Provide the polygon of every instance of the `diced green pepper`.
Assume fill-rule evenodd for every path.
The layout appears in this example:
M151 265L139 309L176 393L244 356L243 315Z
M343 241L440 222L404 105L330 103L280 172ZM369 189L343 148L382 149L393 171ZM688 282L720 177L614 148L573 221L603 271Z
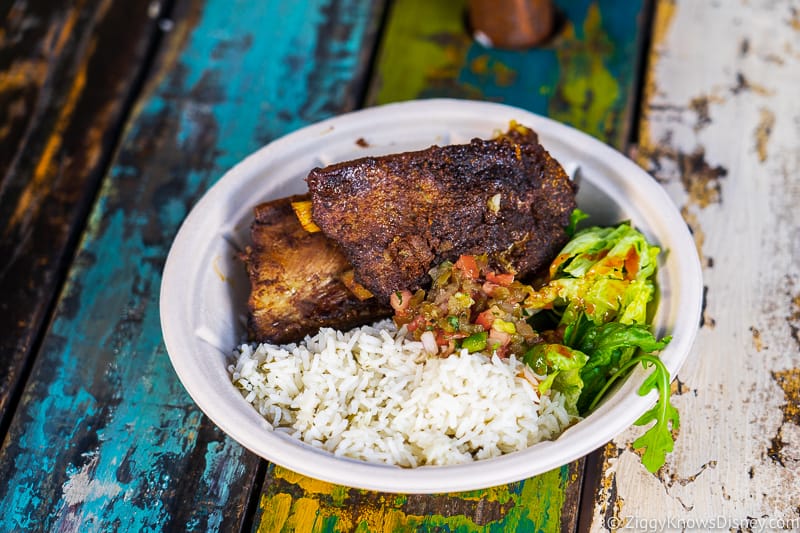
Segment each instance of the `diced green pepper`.
M461 347L471 353L478 352L486 348L488 334L485 330L480 332L477 332L463 339L462 342Z

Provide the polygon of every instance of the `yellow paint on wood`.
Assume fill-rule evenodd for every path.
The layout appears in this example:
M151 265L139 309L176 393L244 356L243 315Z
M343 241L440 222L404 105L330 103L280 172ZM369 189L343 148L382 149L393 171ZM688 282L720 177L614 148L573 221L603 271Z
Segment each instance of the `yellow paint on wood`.
M791 17L789 21L789 25L796 31L800 31L800 9L792 9Z
M603 458L602 470L603 474L595 501L596 508L598 508L601 516L607 520L612 518L615 523L620 523L620 513L623 502L617 493L615 480L612 466L619 458L620 450L613 442L609 442L604 447L602 456Z
M409 517L399 510L395 509L373 508L367 508L360 511L358 515L358 523L356 526L356 531L367 531L371 533L391 533L410 530Z
M47 72L47 62L42 59L26 59L13 62L5 71L0 72L0 94L12 99L12 93L23 93L26 87L35 87L43 85ZM24 96L20 95L8 102L5 111L5 115L0 124L0 142L4 141L9 134L15 121L24 118L28 113ZM0 47L2 47L2 42L0 37Z
M614 46L603 30L601 13L597 4L590 4L583 25L584 39L579 39L573 26L569 24L561 35L567 44L558 48L557 53L562 70L562 77L556 90L557 94L550 109L551 118L568 123L598 138L606 138L615 121L614 105L620 95L620 88L617 80L604 63L602 49L609 50Z
M652 36L652 50L660 49L665 42L669 30L675 17L676 9L676 4L674 0L661 0L658 3L653 23Z
M262 511L261 515L261 521L258 526L258 533L280 533L282 530L289 516L292 502L292 497L288 494L281 493L268 497L262 496L260 506Z
M512 495L510 489L510 485L501 485L475 491L458 493L458 497L463 500L486 501L495 501L502 504L506 503L512 499Z
M320 530L318 523L320 512L320 502L311 498L302 497L295 500L292 506L291 513L286 521L285 525L288 530L295 532L316 532Z
M79 2L79 4L67 11L66 17L58 29L53 48L50 52L54 55L59 55L64 48L70 36L72 35L79 16L80 15L83 2Z
M42 85L45 79L47 71L47 61L39 59L27 59L13 62L8 68L0 72L0 93L7 93L31 85Z
M276 478L282 479L303 489L306 494L322 494L331 495L334 491L337 485L323 481L308 477L285 468L275 465L274 474Z
M470 62L469 69L477 76L491 77L495 85L499 87L510 87L515 81L518 73L513 69L500 61L492 57L488 54L480 54Z
M784 417L784 421L789 421L800 425L800 367L786 370L775 372L774 377L784 394L786 399L786 403L782 409Z

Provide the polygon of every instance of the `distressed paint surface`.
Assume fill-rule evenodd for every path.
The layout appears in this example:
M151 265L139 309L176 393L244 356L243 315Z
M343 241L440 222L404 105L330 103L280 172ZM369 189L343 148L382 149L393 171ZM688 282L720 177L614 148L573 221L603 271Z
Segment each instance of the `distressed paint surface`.
M383 494L343 489L337 486L303 477L279 467L275 467L266 490L261 497L260 506L262 513L256 529L259 533L276 533L284 531L337 532L355 531L386 532L484 531L489 532L558 530L567 485L575 482L578 476L573 466L565 466L527 481L488 489L452 494L418 495Z
M128 109L127 98L134 90L134 82L144 69L144 57L157 32L157 23L144 9L132 10L125 3L106 0L85 0L78 9L36 1L7 3L2 10L3 25L0 35L0 255L0 393L0 427L6 428L8 412L32 353L75 246L75 242L97 190L106 163L118 135L117 127Z
M555 2L565 18L563 26L549 42L538 48L521 51L488 49L472 40L464 26L466 1L424 0L400 0L392 5L369 101L380 103L430 97L450 97L492 100L518 106L568 123L620 148L627 140L635 91L634 82L637 54L641 37L640 24L643 2L615 0L564 0Z
M672 387L682 420L674 451L656 477L645 472L630 444L640 431L632 429L606 448L604 474L596 494L593 528L630 527L641 530L659 520L669 529L800 530L800 334L800 128L800 107L797 102L800 73L800 11L795 1L676 2L663 0L658 3L637 158L663 184L691 227L704 264L706 295L702 325L692 354Z
M162 345L158 312L160 273L171 241L191 205L230 166L272 138L304 124L350 109L359 93L379 5L345 1L293 3L290 10L284 2L178 2L172 14L174 27L161 47L156 69L125 133L124 142L105 181L58 306L0 454L0 530L226 530L240 528L259 462L204 418L178 382Z

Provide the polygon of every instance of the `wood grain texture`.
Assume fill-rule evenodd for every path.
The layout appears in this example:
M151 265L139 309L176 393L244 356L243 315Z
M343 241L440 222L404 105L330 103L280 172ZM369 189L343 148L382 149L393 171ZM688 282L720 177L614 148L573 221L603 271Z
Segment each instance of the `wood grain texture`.
M391 4L367 102L371 105L427 97L454 97L493 100L515 105L571 123L608 142L621 146L627 138L634 91L636 58L641 29L638 18L642 7L641 2L565 1L559 3L567 21L560 34L546 47L524 51L489 50L473 42L464 25L466 3L440 0L400 0ZM304 478L280 468L271 470L261 495L256 530L263 532L294 531L571 531L576 528L583 466L582 460L534 478L506 486L464 493L427 495L392 495L352 490Z
M693 351L673 386L675 403L683 418L674 451L656 476L646 473L630 443L641 431L631 430L605 448L605 472L596 492L593 528L777 530L800 530L800 271L800 107L797 100L800 83L800 11L795 1L690 2L662 0L658 2L637 159L662 183L692 229L703 263L706 292L702 325Z
M5 2L2 8L4 21L0 35L0 229L0 373L0 419L5 419L12 398L30 358L39 333L56 296L65 270L116 139L135 81L142 71L146 52L156 34L157 21L148 15L146 8L132 9L125 3L106 0L87 0L71 5L40 1Z
M354 107L361 89L380 5L347 1L271 2L177 1L170 30L159 52L156 67L126 129L123 143L104 182L48 332L0 453L0 530L133 531L237 530L241 527L259 461L223 434L201 414L178 381L162 345L157 298L166 253L181 222L198 197L230 167L269 140L292 129Z

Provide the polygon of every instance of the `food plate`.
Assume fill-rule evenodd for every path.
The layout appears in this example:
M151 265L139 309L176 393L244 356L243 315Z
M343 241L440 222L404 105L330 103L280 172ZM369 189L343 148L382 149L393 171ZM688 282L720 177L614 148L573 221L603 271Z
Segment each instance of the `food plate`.
M512 119L537 131L542 144L568 169L580 166L579 207L590 215L590 223L604 225L629 220L663 250L658 272L660 301L653 323L658 336L673 335L673 339L660 356L673 378L689 354L700 320L702 292L701 271L695 245L680 214L659 184L626 157L579 131L521 109L493 103L444 99L433 99L386 105L347 114L311 125L272 142L231 169L201 198L184 222L172 246L164 268L160 303L162 330L169 357L183 385L200 408L218 426L247 449L279 465L308 476L343 485L386 492L423 493L462 491L488 487L525 479L573 461L603 445L630 426L655 400L655 391L643 398L636 393L647 372L638 367L592 414L563 433L557 440L536 444L525 450L495 458L454 466L430 466L408 469L337 457L273 430L231 383L227 368L233 348L245 339L248 281L237 255L247 245L253 206L262 201L307 191L304 178L312 168L367 155L377 155L466 142L475 137L487 138L506 129Z

